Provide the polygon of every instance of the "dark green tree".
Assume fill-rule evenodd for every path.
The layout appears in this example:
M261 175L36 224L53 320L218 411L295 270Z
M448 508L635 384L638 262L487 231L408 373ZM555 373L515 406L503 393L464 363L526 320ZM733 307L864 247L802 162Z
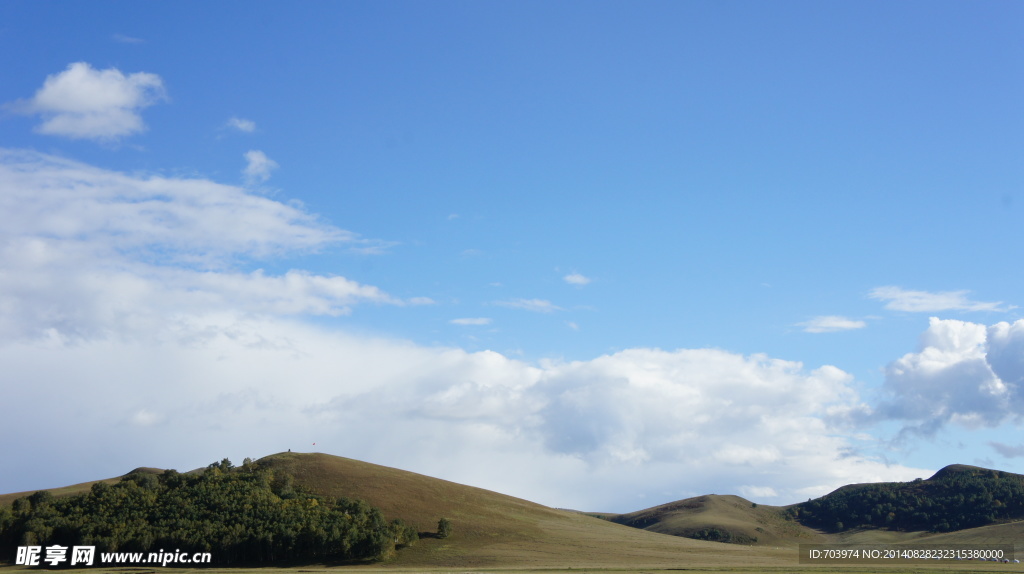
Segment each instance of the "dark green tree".
M446 518L441 518L438 523L437 530L437 537L442 539L450 536L452 532L452 526L450 520Z

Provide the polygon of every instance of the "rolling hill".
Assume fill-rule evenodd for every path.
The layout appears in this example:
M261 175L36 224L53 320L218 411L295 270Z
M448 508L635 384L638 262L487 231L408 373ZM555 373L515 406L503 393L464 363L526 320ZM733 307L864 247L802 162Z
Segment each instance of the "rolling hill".
M738 544L755 544L773 546L825 542L829 539L827 535L799 524L786 514L784 507L758 505L735 495L706 495L669 503L628 514L603 516L612 522L663 534Z
M607 520L652 532L724 542L777 546L805 543L951 543L968 544L991 543L1020 543L1024 538L1024 476L975 466L954 464L943 468L929 478L907 482L869 483L845 485L826 495L807 502L781 507L756 505L738 496L707 495L673 502L631 513L598 515Z
M424 538L415 545L402 550L394 561L396 566L478 568L483 567L625 567L640 566L670 568L697 562L704 564L733 563L792 563L792 552L768 556L751 548L737 548L715 543L655 534L613 523L572 511L554 509L510 496L404 471L345 458L321 454L280 453L260 460L259 465L294 475L295 483L318 493L362 499L381 509L388 518L398 518L418 526L421 531L434 531L440 517L451 519L454 532L449 539Z
M834 532L800 523L798 515L809 503L784 507L758 505L735 495L704 495L626 514L601 514L554 509L511 496L396 469L327 454L286 452L264 457L255 463L275 473L292 476L295 485L317 494L361 499L381 510L387 519L400 518L425 534L434 532L441 517L450 519L454 533L447 539L426 536L410 547L401 549L388 565L400 568L607 568L689 568L778 569L794 566L796 544L835 542L1017 543L1024 535L1024 522L1009 522L944 533L893 530L864 524ZM810 516L820 516L828 501L851 500L881 492L912 493L917 496L947 493L957 485L970 485L981 479L1016 483L1018 475L954 464L926 481L845 486L819 499ZM52 490L56 497L88 491L95 481ZM31 493L0 495L0 504L9 505L14 499ZM156 474L160 469L137 469ZM708 539L734 542L725 545Z

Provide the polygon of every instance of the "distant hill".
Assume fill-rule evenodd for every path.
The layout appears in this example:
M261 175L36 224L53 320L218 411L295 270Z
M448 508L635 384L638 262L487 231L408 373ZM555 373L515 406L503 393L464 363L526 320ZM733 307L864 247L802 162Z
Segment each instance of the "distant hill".
M1019 540L1024 528L1024 518L1024 476L980 467L956 464L945 467L926 480L920 479L910 482L868 483L846 485L818 499L783 507L757 505L738 496L726 495L707 495L673 502L627 514L591 514L613 522L644 530L677 536L737 544L778 545L826 542L876 543L931 542L976 542L996 536L1006 540Z
M826 536L802 525L789 516L782 507L759 505L738 496L730 495L706 495L673 502L627 514L601 516L606 519L616 523L659 533L689 538L737 544L779 545L824 542L828 540Z
M832 532L842 532L854 529L885 529L899 531L947 532L1024 519L1024 475L965 465L949 465L926 480L920 478L915 481L849 485L840 488L820 498L791 506L786 510L802 524Z

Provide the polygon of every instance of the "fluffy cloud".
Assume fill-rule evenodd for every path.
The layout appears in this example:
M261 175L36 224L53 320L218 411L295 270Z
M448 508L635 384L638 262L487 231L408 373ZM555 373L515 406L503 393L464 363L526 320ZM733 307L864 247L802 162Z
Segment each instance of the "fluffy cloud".
M1004 311L1009 308L1001 307L1003 302L985 302L973 301L967 298L968 290L932 293L924 291L907 290L894 286L885 286L873 289L868 296L873 299L886 301L885 309L913 312L934 312L952 310L977 311Z
M127 75L114 68L98 70L83 62L69 64L65 71L47 77L43 85L29 101L17 106L22 112L41 115L44 121L36 128L39 133L79 139L113 140L143 131L145 126L140 115L141 110L165 98L164 84L158 75L140 72Z
M265 182L270 178L271 172L279 166L276 162L267 157L264 152L257 150L251 150L245 153L247 164L243 172L247 183L251 185Z
M805 322L797 324L806 332L811 333L825 333L852 330L863 328L867 325L864 321L850 319L840 316L819 316Z
M906 420L917 426L907 427L930 433L950 422L969 427L995 426L1011 418L1020 419L1019 410L1024 404L1021 381L1024 376L1024 319L1011 324L1003 322L991 326L956 320L943 320L933 317L921 338L920 351L907 354L887 366L885 388L891 398L879 407L878 414L884 417Z

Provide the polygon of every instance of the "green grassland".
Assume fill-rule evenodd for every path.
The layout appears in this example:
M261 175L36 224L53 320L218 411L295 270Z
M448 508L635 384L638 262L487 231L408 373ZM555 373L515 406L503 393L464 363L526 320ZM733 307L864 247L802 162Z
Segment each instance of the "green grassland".
M1013 522L941 534L898 532L868 529L829 533L808 528L786 516L784 507L756 505L737 496L706 495L623 515L587 513L555 509L506 495L383 466L324 454L279 453L257 461L263 467L293 476L295 484L318 494L362 499L381 510L387 519L400 518L425 534L435 532L439 518L448 518L454 527L451 537L442 539L427 535L382 564L344 565L343 569L376 572L500 572L510 574L533 572L652 572L731 573L750 572L857 573L966 572L1024 570L1021 564L938 562L932 564L823 566L798 564L797 546L803 543L884 543L919 542L950 544L1015 543L1019 554L1024 548L1024 522ZM194 571L269 574L328 571L342 566L335 563L281 568L203 568ZM748 537L750 544L727 544L687 538L693 531L715 528ZM92 482L50 491L57 497L88 491ZM156 572L163 568L129 567L102 570L131 573ZM0 504L9 504L24 493L0 496ZM0 574L29 571L20 567L0 567ZM194 570L176 567L177 573Z

